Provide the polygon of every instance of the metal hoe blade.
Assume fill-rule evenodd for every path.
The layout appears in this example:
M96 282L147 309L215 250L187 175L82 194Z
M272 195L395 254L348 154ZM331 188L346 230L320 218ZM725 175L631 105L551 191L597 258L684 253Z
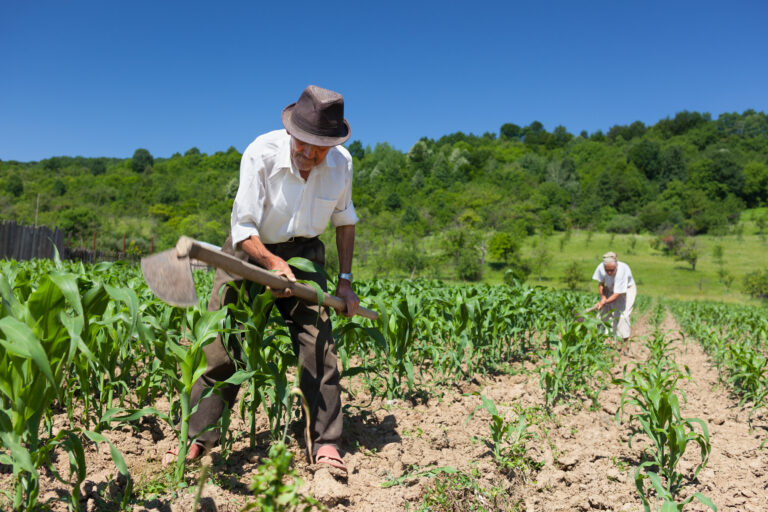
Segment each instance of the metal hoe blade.
M179 257L175 248L141 259L141 267L146 282L154 294L165 302L174 306L187 307L197 305L197 300L191 268L188 256Z

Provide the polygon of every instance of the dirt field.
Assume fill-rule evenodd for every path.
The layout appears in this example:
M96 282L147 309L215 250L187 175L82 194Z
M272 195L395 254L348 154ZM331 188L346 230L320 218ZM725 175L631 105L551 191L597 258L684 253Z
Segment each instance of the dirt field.
M476 488L487 490L486 496L496 493L496 501L465 489L457 494L458 510L470 509L471 504L491 510L559 511L604 510L629 511L643 510L633 482L634 469L641 459L642 439L628 447L629 426L616 424L615 415L622 390L612 384L600 396L600 406L591 411L588 404L557 407L549 418L540 406L544 401L537 374L529 361L517 374L487 377L465 386L439 390L424 402L375 400L371 406L365 396L344 394L345 403L353 405L345 419L344 447L349 474L347 484L337 479L326 467L308 467L299 443L291 440L291 448L296 454L295 465L305 483L304 489L335 511L393 511L417 509L427 489L446 476L404 478L400 484L382 488L382 482L436 467L451 467L473 476ZM768 422L765 417L753 418L753 431L747 423L748 411L738 407L724 389L717 387L717 372L709 366L701 348L693 342L678 342L678 363L689 366L694 380L681 383L688 397L682 415L702 418L708 425L713 449L708 466L683 489L684 496L697 490L710 498L721 511L768 511L768 454L759 447L768 435ZM143 422L140 431L123 430L105 433L123 453L145 501L133 511L191 511L196 478L202 468L198 462L189 467L189 488L174 492L168 491L169 471L159 461L174 442L173 434L161 423ZM248 451L247 425L233 418L232 428L243 432L228 459L223 461L217 448L205 461L213 464L202 491L201 510L222 512L239 511L252 495L247 486L268 445L264 417L258 451ZM467 420L481 401L475 391L493 400L508 420L526 410L534 437L527 442L529 456L540 465L540 470L517 471L508 476L500 472L483 438L489 438L490 415L483 409ZM112 480L116 471L106 448L98 452L91 448L87 453L88 478L83 487L85 510L118 510L112 495L119 485ZM630 350L614 365L614 376L620 376L623 365L646 358L641 337L649 333L646 318L636 320ZM68 490L49 476L45 476L40 501L48 501L54 511L67 509L54 499ZM699 452L691 445L681 468L690 468ZM55 465L67 475L66 455L60 453ZM668 315L662 328L676 332L676 322ZM685 510L709 510L694 500ZM4 489L11 476L4 467Z

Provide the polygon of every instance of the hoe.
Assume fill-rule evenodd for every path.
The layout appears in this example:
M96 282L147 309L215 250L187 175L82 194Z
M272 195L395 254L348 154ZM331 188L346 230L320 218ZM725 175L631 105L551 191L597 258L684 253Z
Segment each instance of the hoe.
M187 307L197 305L197 299L190 262L191 258L202 261L214 267L223 269L233 275L276 289L290 288L293 295L314 304L318 304L318 293L315 288L298 282L292 282L287 279L216 249L211 248L183 235L177 243L176 247L141 259L141 266L144 277L150 289L163 301L174 306ZM330 306L342 313L346 310L346 303L338 297L324 292L322 303ZM378 319L378 313L360 306L358 315L374 320Z

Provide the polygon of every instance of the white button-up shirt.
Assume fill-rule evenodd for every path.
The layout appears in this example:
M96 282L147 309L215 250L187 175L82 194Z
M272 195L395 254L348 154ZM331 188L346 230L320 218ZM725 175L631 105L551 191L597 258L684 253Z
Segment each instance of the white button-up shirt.
M307 180L302 178L298 169L293 168L290 156L290 135L283 129L261 135L250 144L242 155L239 187L233 206L231 221L232 242L234 246L253 235L259 236L263 243L268 244L283 242L293 237L314 237L322 233L330 221L334 227L355 224L358 220L351 197L353 171L351 154L342 146L336 146L329 151L325 159L311 170Z

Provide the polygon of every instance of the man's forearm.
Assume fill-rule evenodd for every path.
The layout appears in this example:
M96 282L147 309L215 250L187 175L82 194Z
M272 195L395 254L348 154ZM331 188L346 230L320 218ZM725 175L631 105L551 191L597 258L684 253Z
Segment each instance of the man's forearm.
M354 249L355 229L355 225L346 225L336 227L336 240L339 262L339 268L341 273L347 273L351 272Z
M275 258L279 258L266 248L258 236L252 235L251 237L239 243L240 247L249 255L251 259L261 266L268 269L274 268Z

